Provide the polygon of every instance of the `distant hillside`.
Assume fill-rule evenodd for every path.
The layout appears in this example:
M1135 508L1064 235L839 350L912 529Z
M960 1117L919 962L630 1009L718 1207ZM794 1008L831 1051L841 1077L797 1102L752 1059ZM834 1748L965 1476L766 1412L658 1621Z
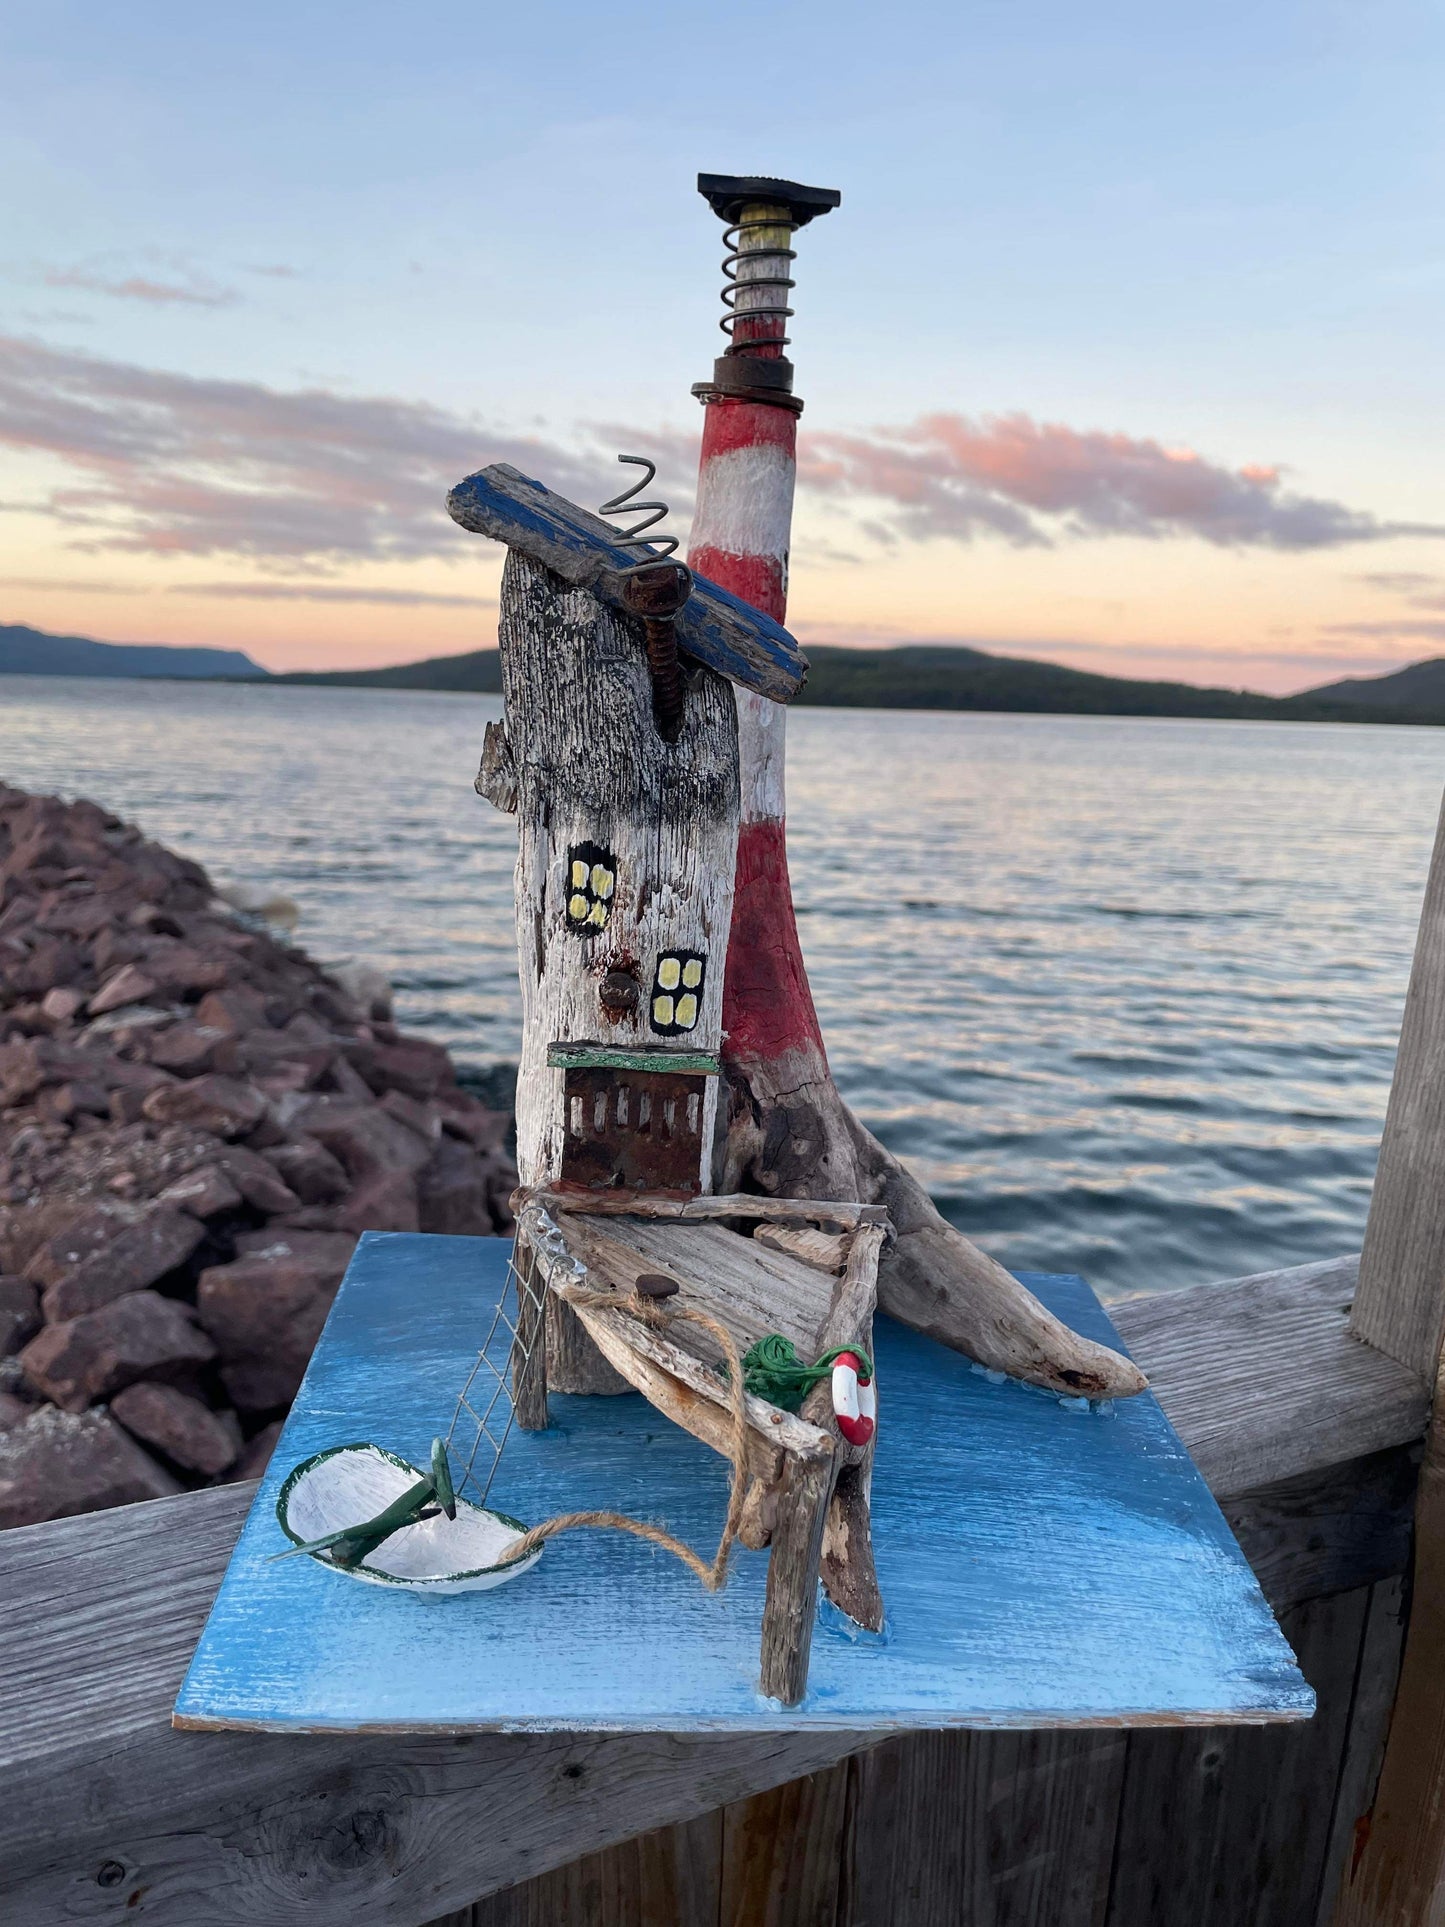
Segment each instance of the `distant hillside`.
M499 652L495 649L474 651L461 655L427 659L413 663L371 670L324 672L293 672L271 678L278 682L314 685L331 685L499 694L501 687Z
M80 637L53 636L22 625L0 625L0 673L98 677L216 679L265 679L267 672L241 651L201 647L108 644Z
M957 646L919 645L863 650L824 645L808 647L809 675L798 702L805 705L1028 712L1300 719L1295 701L1227 689L1119 678Z
M1119 678L960 645L909 644L891 648L853 649L819 644L809 648L810 672L798 704L816 706L1445 725L1445 658L1432 659L1382 677L1344 680L1288 698L1167 681ZM496 648L368 670L295 672L273 677L242 651L101 643L82 638L50 636L23 626L0 626L0 673L263 680L291 684L495 694L501 692L500 657Z
M1001 656L966 646L912 645L867 651L825 645L808 647L810 670L798 705L820 706L1297 720L1359 720L1358 712L1332 705L1180 683L1125 679L1079 671L1048 663ZM500 658L495 649L376 670L296 673L275 680L297 683L484 693L500 692ZM1439 720L1445 721L1445 700L1441 700Z
M1349 678L1304 692L1297 700L1445 714L1445 658L1432 658L1375 678Z

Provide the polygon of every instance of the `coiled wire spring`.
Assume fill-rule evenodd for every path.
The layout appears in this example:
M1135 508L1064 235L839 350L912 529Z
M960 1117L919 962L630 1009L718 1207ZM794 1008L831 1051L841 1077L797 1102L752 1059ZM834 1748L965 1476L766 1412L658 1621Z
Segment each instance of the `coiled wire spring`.
M786 268L796 257L795 249L773 246L744 250L741 237L755 230L778 227L779 221L775 213L741 220L725 230L723 238L727 252L721 266L725 281L721 297L726 312L717 324L730 339L730 354L754 354L764 348L775 348L780 354L791 339L782 329L796 311L786 305L739 308L738 303L743 291L770 289L791 290L796 284ZM768 321L777 323L780 332L738 340L737 328L742 321ZM742 261L759 264L773 271L752 273L744 280L738 275Z
M637 561L621 571L623 605L643 623L652 686L654 719L664 742L677 742L682 726L686 688L678 655L675 619L691 594L693 578L686 564L672 559L680 541L675 536L647 534L670 513L666 502L635 499L654 481L657 466L646 456L619 454L618 462L645 468L646 475L600 507L602 516L626 514L644 517L613 537L620 548L642 551Z
M679 537L668 535L648 536L645 532L665 520L669 512L669 505L662 501L638 501L634 499L653 484L657 465L645 456L618 454L619 463L644 467L647 472L630 487L601 505L598 513L605 517L621 515L641 515L645 518L615 535L618 546L642 551L639 558L626 573L630 574L673 555L679 546Z

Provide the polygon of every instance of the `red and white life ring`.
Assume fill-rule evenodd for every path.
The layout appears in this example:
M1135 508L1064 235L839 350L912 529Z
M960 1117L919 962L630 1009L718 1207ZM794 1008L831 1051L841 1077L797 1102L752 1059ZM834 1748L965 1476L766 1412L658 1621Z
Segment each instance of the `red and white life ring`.
M842 1351L833 1362L831 1381L832 1404L839 1430L848 1443L863 1447L871 1440L876 1429L876 1390L872 1379L864 1374L862 1362L854 1352Z

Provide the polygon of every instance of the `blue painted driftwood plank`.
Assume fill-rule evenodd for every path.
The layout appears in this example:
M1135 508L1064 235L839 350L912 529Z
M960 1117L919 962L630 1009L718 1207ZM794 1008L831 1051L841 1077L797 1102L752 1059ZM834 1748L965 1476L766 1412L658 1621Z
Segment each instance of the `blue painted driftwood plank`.
M1011 1382L993 1383L957 1354L881 1318L876 1329L881 1414L872 1521L889 1628L873 1638L826 1613L815 1637L807 1699L786 1710L756 1692L766 1554L741 1553L726 1592L712 1597L669 1556L622 1535L579 1530L550 1543L532 1572L495 1591L433 1601L357 1582L305 1558L267 1563L285 1544L273 1514L277 1489L288 1468L325 1446L368 1438L424 1465L503 1287L508 1247L500 1241L368 1233L359 1248L239 1543L176 1706L180 1724L290 1730L679 1730L1253 1722L1307 1718L1314 1701L1220 1512L1150 1394L1102 1411L1068 1410L1050 1395ZM560 1509L614 1507L661 1521L705 1551L715 1543L726 1499L727 1465L636 1397L552 1399L554 1429L512 1436L490 1503L532 1524ZM1093 1338L1119 1341L1082 1279L1032 1275L1025 1281L1059 1314Z
M621 546L614 527L506 464L497 464L464 479L447 496L448 513L459 525L520 550L575 585L587 588L621 608L619 575L639 562L641 552ZM694 590L675 623L679 648L730 680L779 702L786 702L801 688L808 666L800 647L784 627L704 576L694 575Z

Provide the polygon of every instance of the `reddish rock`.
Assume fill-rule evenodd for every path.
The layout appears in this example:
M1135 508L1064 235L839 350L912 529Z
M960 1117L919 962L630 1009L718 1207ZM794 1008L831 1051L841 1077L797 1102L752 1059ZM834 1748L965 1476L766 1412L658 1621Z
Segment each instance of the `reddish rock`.
M235 1405L244 1412L265 1412L288 1403L296 1392L340 1281L336 1268L295 1256L269 1256L262 1253L202 1272L198 1288L198 1312L221 1356L223 1384Z
M291 1089L312 1089L324 1077L335 1055L335 1044L309 1044L292 1035L289 1030L274 1031L268 1029L248 1032L234 1040L239 1063L246 1072L259 1081L267 1080L274 1086L278 1080Z
M256 1150L235 1144L224 1146L215 1159L217 1165L236 1186L246 1203L256 1210L272 1215L282 1215L295 1210L301 1201L270 1162Z
M73 847L56 834L54 826L37 821L33 824L14 828L15 842L9 855L0 866L0 876L8 878L30 877L51 887L60 881L60 874L73 865Z
M215 1413L200 1400L170 1385L143 1380L124 1388L110 1402L110 1413L132 1435L184 1470L215 1478L235 1461L241 1448L241 1432L233 1413Z
M133 963L143 953L143 945L133 936L111 924L101 930L90 946L92 965L101 978L108 978L123 966Z
M125 920L129 925L157 934L180 938L184 933L183 926L153 903L143 901L130 907L126 913Z
M359 1181L344 1205L336 1211L336 1222L342 1227L359 1233L366 1230L404 1232L416 1232L420 1227L420 1209L416 1177L410 1172L395 1170L372 1173Z
M55 935L67 935L84 943L91 940L116 916L117 904L109 895L92 893L79 897L55 897L43 903L36 917L36 927Z
M47 1065L38 1039L29 1038L0 1045L0 1111L28 1101L48 1080Z
M337 1232L339 1205L330 1204L305 1206L280 1220L273 1221L277 1226L288 1231L297 1230Z
M26 957L8 966L5 972L6 984L11 994L26 992L41 999L53 985L69 983L79 973L80 955L75 945L68 940L55 938L40 938Z
M251 1086L215 1073L163 1086L150 1093L142 1106L143 1114L159 1124L186 1123L224 1138L237 1138L256 1128L266 1114L266 1100Z
M245 1146L257 1152L262 1152L277 1147L287 1141L289 1133L285 1127L273 1113L268 1098L266 1111L257 1125L245 1135Z
M387 1092L381 1100L381 1108L426 1140L434 1143L442 1135L441 1113L432 1106L393 1090Z
M335 1039L331 1031L309 1011L302 1010L295 1013L287 1022L280 1033L290 1048L312 1049L321 1048L329 1052L335 1049Z
M371 1088L342 1053L334 1052L329 1056L324 1081L334 1095L369 1105L373 1100L373 1093Z
M16 1276L0 1276L0 1357L7 1357L19 1352L40 1327L39 1291L28 1279Z
M146 1004L157 995L158 984L136 964L126 963L105 981L101 988L90 1000L90 1015L98 1016L131 1004Z
M243 1201L239 1189L218 1165L208 1165L188 1174L161 1193L160 1202L171 1205L202 1221L239 1209Z
M109 1098L110 1115L113 1123L120 1126L132 1125L141 1120L146 1092L141 1089L112 1089Z
M441 1047L417 1038L408 1038L394 1043L362 1042L347 1046L347 1054L356 1069L375 1093L398 1090L404 1095L423 1100L432 1097L441 1086L453 1084L455 1076L448 1053Z
M372 1103L361 1104L341 1098L320 1097L309 1100L295 1117L294 1126L315 1138L340 1159L353 1182L380 1173L417 1170L428 1159L431 1147L418 1134Z
M190 1258L204 1236L204 1228L196 1217L158 1201L115 1232L111 1238L46 1287L41 1304L47 1321L54 1324L93 1312L111 1301L154 1284Z
M88 1079L53 1086L37 1094L35 1101L37 1112L43 1117L66 1121L82 1116L110 1117L109 1095L100 1084Z
M262 1154L304 1205L324 1205L345 1196L348 1186L347 1174L339 1161L313 1137L303 1136L267 1150Z
M233 984L222 990L214 991L203 997L196 1010L197 1020L206 1026L237 1034L266 1026L266 1001L259 993L243 985Z
M146 1054L151 1064L184 1078L192 1078L209 1071L231 1074L240 1067L234 1036L226 1031L194 1021L184 1020L160 1030L147 1040Z
M76 1412L142 1378L177 1379L212 1361L216 1348L197 1326L191 1309L151 1291L139 1291L114 1300L93 1313L45 1327L19 1355L30 1384L64 1410Z
M269 1260L296 1259L315 1266L338 1284L356 1248L357 1238L354 1234L301 1228L288 1223L242 1233L235 1239L239 1257L261 1257Z
M94 1201L85 1205L73 1200L66 1205L47 1212L44 1217L49 1221L22 1267L27 1277L40 1286L51 1286L72 1275L76 1268L111 1242L134 1218L120 1203Z
M265 1473L282 1431L283 1421L278 1419L267 1424L248 1441L230 1473L231 1481L258 1479Z
M23 1421L0 1433L0 1528L15 1527L170 1495L182 1489L178 1481L154 1460L104 1412L68 1413L52 1405L35 1408Z
M449 1137L442 1140L418 1177L419 1228L422 1232L444 1235L491 1236L495 1228L488 1199L487 1166L472 1147Z
M227 962L213 955L207 955L190 945L162 941L147 952L144 967L168 996L184 999L220 990L226 985L230 972Z
M0 1431L8 1430L30 1417L37 1408L34 1404L28 1402L10 1391L0 1390Z
M519 1183L517 1168L511 1159L494 1153L487 1160L487 1180L488 1200L497 1232L502 1235L511 1233L516 1225L510 1203Z
M487 1110L487 1105L454 1086L437 1092L432 1101L441 1114L441 1127L482 1150L499 1150L511 1119L504 1110Z
M135 1090L143 1096L150 1091L175 1081L171 1074L150 1064L134 1062L108 1055L95 1065L95 1075L111 1089Z
M68 1023L85 1008L86 1000L84 993L73 986L57 986L49 990L41 1000L41 1008L44 1015L58 1023Z

